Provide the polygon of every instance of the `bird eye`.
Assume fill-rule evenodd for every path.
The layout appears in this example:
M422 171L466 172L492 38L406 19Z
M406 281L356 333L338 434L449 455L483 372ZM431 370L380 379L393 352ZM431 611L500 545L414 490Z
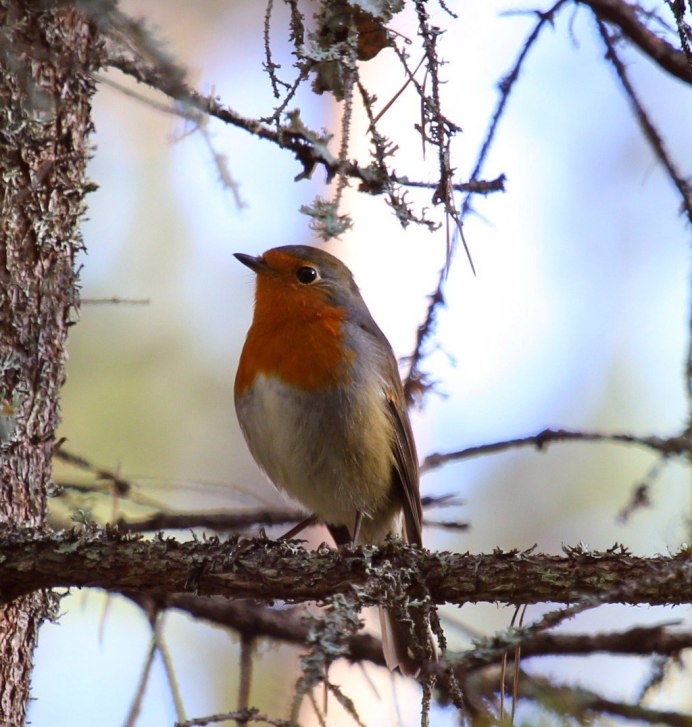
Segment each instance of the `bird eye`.
M318 279L318 273L316 269L308 266L305 266L298 269L296 273L296 277L300 283L308 285L314 282Z

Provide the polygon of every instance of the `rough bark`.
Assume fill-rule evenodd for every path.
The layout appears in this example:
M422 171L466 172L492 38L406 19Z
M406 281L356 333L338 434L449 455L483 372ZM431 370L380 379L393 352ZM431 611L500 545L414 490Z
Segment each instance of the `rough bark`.
M224 543L213 540L185 542L162 538L146 540L110 529L91 533L41 533L29 530L0 533L0 599L36 589L60 586L100 587L112 591L158 597L179 593L298 602L323 600L340 593L353 595L363 605L399 600L403 594L412 599L428 597L435 603L502 602L521 605L542 602L575 603L585 601L658 605L687 603L692 593L692 555L688 550L669 557L638 558L620 547L603 553L574 550L560 556L515 551L476 555L425 551L393 541L381 547L334 550L326 547L310 553L292 542L234 538Z
M85 168L88 156L87 136L90 129L90 99L94 85L88 73L93 42L88 24L76 12L48 10L26 0L0 0L0 522L40 527L45 523L47 486L51 476L51 458L59 416L58 395L64 376L66 336L79 302L74 261L81 244L77 229L86 191ZM46 615L49 599L43 592L32 592L0 607L0 725L22 725L25 720L33 653L39 624Z

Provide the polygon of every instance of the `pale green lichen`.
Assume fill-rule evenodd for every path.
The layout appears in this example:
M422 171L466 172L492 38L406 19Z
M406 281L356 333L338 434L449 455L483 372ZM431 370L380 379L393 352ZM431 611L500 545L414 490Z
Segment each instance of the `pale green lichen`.
M304 205L300 207L301 213L305 214L312 218L310 224L310 228L319 235L322 240L327 241L342 234L352 227L353 223L349 215L338 215L338 207L336 202L323 200L318 195L312 205Z

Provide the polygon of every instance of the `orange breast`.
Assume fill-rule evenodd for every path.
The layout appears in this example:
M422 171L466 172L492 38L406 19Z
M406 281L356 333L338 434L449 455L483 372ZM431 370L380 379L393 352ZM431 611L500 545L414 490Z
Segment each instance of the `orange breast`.
M354 353L349 349L344 349L343 322L345 312L343 308L330 305L321 291L315 287L299 286L289 281L258 275L254 318L242 352L235 383L235 392L238 396L251 386L257 374L273 375L285 382L305 390L319 390L345 382Z

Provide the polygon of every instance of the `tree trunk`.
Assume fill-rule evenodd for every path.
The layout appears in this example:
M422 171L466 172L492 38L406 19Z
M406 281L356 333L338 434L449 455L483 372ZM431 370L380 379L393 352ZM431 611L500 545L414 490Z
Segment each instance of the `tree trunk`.
M21 0L0 0L0 523L40 528L45 524L47 487L51 477L51 460L59 418L58 393L64 377L65 349L68 328L78 309L78 290L74 259L81 245L77 226L86 192L85 169L88 155L87 136L91 129L90 100L95 85L88 72L98 49L90 26L81 15L71 10L45 9L49 5ZM0 725L21 725L25 722L33 654L39 625L48 612L49 594L35 591L0 608Z

